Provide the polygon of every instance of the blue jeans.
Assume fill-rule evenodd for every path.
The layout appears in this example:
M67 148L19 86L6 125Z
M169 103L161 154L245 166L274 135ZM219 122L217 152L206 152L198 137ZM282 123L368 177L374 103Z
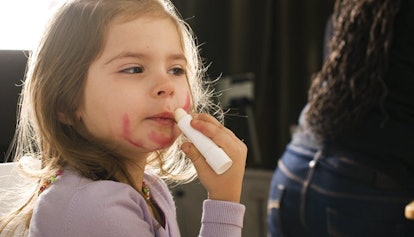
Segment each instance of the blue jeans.
M414 236L414 221L406 219L404 215L405 206L414 199L414 188L401 188L393 183L387 176L373 170L369 166L357 165L354 161L344 160L340 157L326 156L317 151L310 150L304 147L289 145L280 160L273 176L270 189L268 207L268 222L269 236L276 237L297 237L308 236L323 237L327 236L374 237L387 237Z

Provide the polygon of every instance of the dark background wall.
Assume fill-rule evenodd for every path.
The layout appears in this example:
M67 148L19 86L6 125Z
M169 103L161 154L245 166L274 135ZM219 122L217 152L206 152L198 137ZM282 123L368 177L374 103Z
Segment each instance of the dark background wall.
M226 118L226 123L240 138L244 139L249 146L248 166L269 169L274 169L278 159L289 140L291 126L295 125L299 114L306 101L307 91L311 75L319 69L321 64L323 43L323 33L326 21L332 10L334 0L172 0L194 31L196 35L201 48L201 54L206 63L211 63L208 71L211 78L231 76L236 77L248 73L255 76L252 80L254 87L254 99L248 102L248 107L252 109L252 114L245 113L246 103L237 103L227 106L231 110ZM25 54L20 51L0 51L0 139L1 157L5 153L14 129L15 112L18 90L16 86L23 77L25 66ZM254 123L253 129L257 139L249 131L248 124Z
M3 159L8 148L14 132L16 123L16 112L18 96L20 92L20 84L23 79L25 71L27 59L27 51L15 50L0 50L0 162L3 162Z
M230 112L228 117L229 125L239 137L248 141L249 148L248 165L254 167L273 169L289 140L291 127L296 124L300 112L305 103L311 75L320 68L322 58L324 26L333 8L334 0L173 0L176 6L193 29L201 46L201 54L211 66L209 71L211 77L237 75L250 72L254 74L254 95L253 108L257 139L253 142L246 126L249 117L233 116ZM259 153L251 152L255 150L261 151ZM239 114L244 115L241 109Z

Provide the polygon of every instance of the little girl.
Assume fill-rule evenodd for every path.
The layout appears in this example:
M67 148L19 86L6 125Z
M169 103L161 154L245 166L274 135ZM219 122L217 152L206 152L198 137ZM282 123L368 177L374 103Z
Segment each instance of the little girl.
M208 112L216 114L218 119L222 119L221 110L210 101L211 92L203 83L204 70L191 31L168 0L74 0L64 4L49 23L37 49L33 51L29 59L27 75L23 87L15 145L15 161L24 156L40 160L41 170L33 170L32 174L38 177L37 187L34 192L21 206L1 219L0 231L2 235L14 236L22 232L31 236L100 236L180 236L173 198L168 189L168 184L189 182L197 176L208 193L208 199L204 201L200 236L241 236L245 208L240 202L242 183L247 152L245 144ZM209 137L229 155L234 164L224 173L217 176L192 143L186 141L173 118L173 111L178 108L182 108L193 115L192 127Z

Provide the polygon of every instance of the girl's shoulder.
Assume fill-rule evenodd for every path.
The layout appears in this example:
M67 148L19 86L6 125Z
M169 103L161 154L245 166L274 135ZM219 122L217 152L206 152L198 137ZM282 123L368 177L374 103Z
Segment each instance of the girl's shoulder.
M151 228L154 219L148 209L146 201L137 191L127 184L108 180L101 180L95 181L84 177L72 170L64 170L62 174L40 195L35 207L31 225L33 230L40 229L56 236L70 234L76 237L76 233L89 233L88 231L97 231L98 227L102 231L125 231L134 226L134 231L145 229ZM154 187L154 193L162 192L163 182L155 177L145 175L147 182ZM118 235L118 232L114 232L112 236Z
M61 175L57 177L53 184L40 195L39 202L48 203L48 205L55 205L59 207L67 207L70 202L74 206L79 207L86 205L89 207L98 207L104 205L108 206L116 204L132 203L136 206L146 207L146 202L142 195L129 185L127 184L110 180L94 180L84 177L74 170L66 169ZM172 196L169 191L167 184L157 176L145 173L144 180L147 185L150 189L151 194L153 198L171 206Z
M66 168L61 175L57 177L53 184L52 184L40 194L38 202L43 208L49 206L63 211L64 212L70 212L76 209L81 212L86 208L89 211L96 211L101 212L100 207L126 203L133 203L137 206L145 206L145 201L137 191L127 184L108 180L92 180L80 175L78 172Z
M56 196L74 197L81 198L81 197L88 198L92 198L95 200L98 198L103 197L107 194L116 192L129 193L133 194L135 190L133 188L126 184L109 180L93 180L85 177L81 175L76 171L69 169L65 169L60 176L57 177L55 181L50 187L49 193L45 190L45 196L51 195Z
M49 190L45 190L45 198L49 196L60 197L57 199L61 200L65 199L80 200L87 202L89 200L100 201L115 199L129 199L137 203L145 202L141 194L129 185L127 184L110 180L92 180L81 175L76 171L67 168L55 181L50 187ZM151 191L158 195L165 195L165 192L168 192L168 187L164 181L155 175L145 173L144 178L145 183L148 185Z

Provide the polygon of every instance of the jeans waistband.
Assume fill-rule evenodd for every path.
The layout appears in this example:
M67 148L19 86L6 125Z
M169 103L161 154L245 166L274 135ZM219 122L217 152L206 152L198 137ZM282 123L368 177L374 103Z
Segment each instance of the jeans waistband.
M368 185L373 186L377 188L384 189L400 189L408 187L404 185L404 183L394 177L365 165L356 162L346 157L340 156L338 157L329 155L322 157L321 162L326 164L330 167L335 169L339 173L358 180Z
M414 174L409 173L404 167L400 167L394 168L392 173L387 173L372 167L359 161L356 157L352 157L343 155L337 155L332 152L326 153L324 150L317 162L334 172L356 180L367 185L381 189L395 190L408 189L414 189ZM316 152L305 150L295 146L289 146L289 149L294 152L307 156L312 160L311 153L316 154Z

